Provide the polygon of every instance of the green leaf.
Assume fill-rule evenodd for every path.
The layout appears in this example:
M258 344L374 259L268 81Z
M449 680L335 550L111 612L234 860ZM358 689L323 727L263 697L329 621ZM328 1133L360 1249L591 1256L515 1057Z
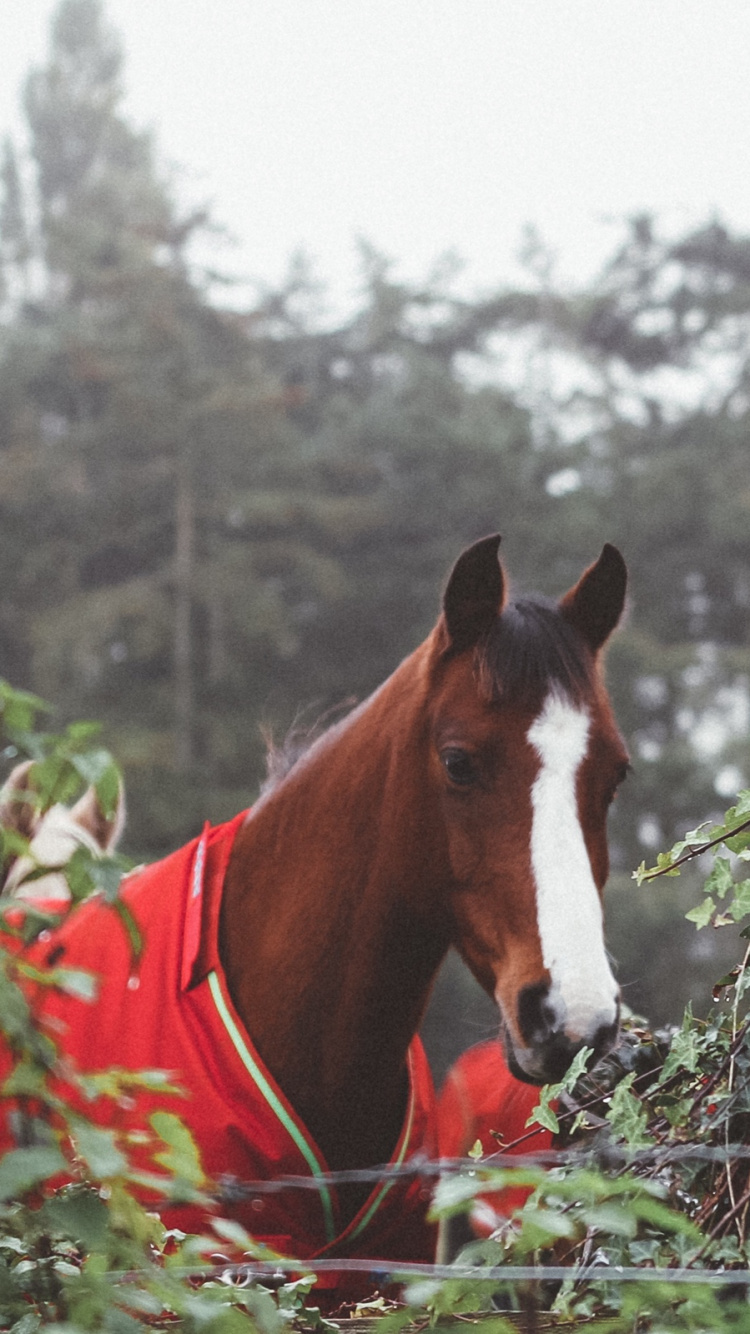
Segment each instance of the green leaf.
M613 1092L607 1118L614 1134L624 1140L628 1147L635 1148L642 1147L652 1142L647 1130L648 1116L646 1109L632 1091L632 1084L635 1077L634 1071L618 1083Z
M111 820L117 811L122 784L119 768L113 761L109 764L95 784L95 788L99 804L107 820Z
M739 792L736 803L725 813L725 826L730 827L738 824L742 822L750 816L750 789L744 789Z
M728 910L735 921L739 921L750 912L750 878L740 882L735 885L735 898L729 906Z
M734 882L729 859L717 855L715 859L713 868L704 885L704 893L709 894L716 894L721 900L732 887Z
M77 1076L79 1084L87 1097L92 1098L103 1096L120 1099L124 1092L135 1089L148 1089L163 1093L184 1095L184 1091L174 1081L174 1072L163 1070L145 1070L133 1072L114 1067L105 1071Z
M76 721L67 726L65 734L65 739L75 743L88 743L92 738L101 734L102 726L100 722L88 721Z
M640 1218L655 1227L665 1232L680 1233L697 1240L702 1239L703 1235L698 1227L684 1214L654 1199L643 1196L634 1201L634 1205Z
M559 1133L559 1122L556 1114L549 1102L556 1096L557 1086L544 1085L540 1092L540 1101L530 1114L525 1123L527 1128L535 1124L539 1125L553 1133Z
M120 1177L127 1173L129 1167L128 1160L117 1146L115 1132L76 1118L71 1120L70 1127L79 1154L96 1180L106 1180L113 1177Z
M104 1323L103 1328L106 1334L143 1334L144 1326L141 1322L116 1306L110 1306L104 1314Z
M37 714L41 712L47 713L51 712L50 706L40 698L30 693L15 689L4 680L0 680L0 709L5 727L10 735L29 732L34 728Z
M701 903L684 914L686 919L695 923L698 930L708 925L710 922L716 906L712 898L708 897Z
M159 1111L150 1115L150 1124L168 1148L154 1153L154 1160L166 1168L176 1178L197 1187L204 1186L206 1179L201 1163L199 1151L191 1132L178 1116L169 1112Z
M534 1166L525 1166L514 1168L484 1167L480 1171L444 1176L437 1181L430 1210L431 1219L447 1217L467 1211L467 1207L477 1195L489 1192L522 1188L534 1190L545 1181L545 1170Z
M88 1251L103 1247L108 1231L108 1212L106 1204L94 1190L76 1188L45 1202L43 1212L51 1231L59 1233L83 1245Z
M518 1217L521 1227L518 1243L519 1249L525 1253L550 1246L559 1239L575 1236L575 1223L572 1218L555 1210L530 1205L526 1205Z
M552 1105L563 1091L572 1092L581 1077L586 1071L593 1052L593 1048L583 1047L576 1055L562 1080L555 1084L542 1086L539 1103L529 1116L525 1124L527 1128L535 1124L539 1125L553 1133L559 1133L559 1123L556 1113Z
M0 1202L19 1198L35 1186L67 1169L67 1163L59 1149L53 1145L44 1145L25 1148L13 1149L5 1154L0 1161Z
M2 1097L39 1097L43 1095L46 1085L47 1071L25 1052L21 1059L16 1063L8 1077L2 1085Z
M600 1232L609 1233L631 1239L635 1238L638 1228L638 1218L630 1207L628 1203L616 1202L606 1202L583 1210L582 1217L587 1226L595 1229Z
M586 1073L591 1058L593 1054L593 1049L585 1046L578 1051L563 1079L556 1087L557 1095L563 1091L572 1092L582 1075Z
M74 768L87 785L97 785L114 766L112 758L108 751L101 749L89 750L71 756L71 762Z
M465 1212L465 1206L487 1187L473 1172L471 1175L460 1174L445 1176L439 1179L434 1192L432 1208L436 1217L449 1216L453 1214Z
M699 1034L693 1026L691 1014L689 1024L684 1019L682 1028L673 1036L669 1051L661 1073L660 1082L664 1083L675 1073L684 1070L690 1073L694 1073L698 1070L702 1054L702 1047Z
M92 1004L97 998L98 994L99 980L95 975L82 969L64 968L55 968L49 975L50 983L66 994Z

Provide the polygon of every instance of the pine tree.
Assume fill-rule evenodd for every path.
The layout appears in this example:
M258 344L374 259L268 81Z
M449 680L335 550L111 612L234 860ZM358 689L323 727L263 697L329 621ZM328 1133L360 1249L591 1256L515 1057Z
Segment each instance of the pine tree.
M6 282L11 313L0 369L3 433L1 463L16 489L5 488L4 536L18 554L0 600L0 625L6 628L6 661L69 713L104 711L113 727L138 718L140 742L131 738L131 752L145 764L161 763L187 776L212 748L200 734L197 702L202 653L197 635L228 563L254 587L256 604L264 593L253 573L248 542L224 552L226 526L216 521L225 497L252 463L253 436L279 435L263 401L273 397L241 325L212 308L188 261L191 239L206 220L201 212L181 219L158 175L149 138L132 130L121 109L122 52L97 0L63 0L54 18L50 62L30 75L25 94L36 193L23 209L13 151L5 154L2 250L6 275L31 262L35 271L32 293ZM278 600L250 631L261 639L288 634Z

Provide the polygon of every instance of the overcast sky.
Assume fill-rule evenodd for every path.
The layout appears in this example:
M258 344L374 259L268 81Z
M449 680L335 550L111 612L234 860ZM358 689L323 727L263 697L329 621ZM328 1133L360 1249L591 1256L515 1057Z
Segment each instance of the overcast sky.
M183 167L183 196L213 201L215 214L242 243L221 256L225 265L271 283L282 275L291 252L302 246L341 297L356 283L355 237L362 235L395 259L404 275L420 277L441 253L453 248L467 261L465 285L479 291L510 279L524 223L532 222L558 253L563 272L577 277L593 270L618 236L612 220L641 209L654 210L673 232L718 212L735 227L750 231L750 78L750 2L741 0L108 0L107 12L125 40L127 109L135 124L154 128L162 160ZM28 66L44 58L53 0L0 0L0 125L16 124L18 92Z

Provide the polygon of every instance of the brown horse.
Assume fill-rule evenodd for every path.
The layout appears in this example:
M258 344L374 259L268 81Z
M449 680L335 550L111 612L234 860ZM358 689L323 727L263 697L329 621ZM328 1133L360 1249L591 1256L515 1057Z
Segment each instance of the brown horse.
M222 900L220 948L231 992L243 1024L333 1167L342 1168L387 1160L404 1116L404 1057L423 1013L433 979L451 943L456 946L483 987L497 999L511 1069L535 1084L559 1077L584 1043L601 1055L615 1039L619 995L605 955L600 898L608 870L605 824L609 806L627 770L627 757L602 683L598 655L622 613L627 575L621 555L610 545L558 606L534 598L507 605L496 535L465 550L449 578L441 618L429 637L367 701L325 735L255 807L237 839Z
M98 1008L46 990L43 1013L83 1069L167 1067L183 1078L193 1097L174 1108L192 1128L213 1179L230 1172L241 1181L288 1172L362 1168L413 1154L417 1128L429 1147L430 1081L414 1039L436 972L452 943L497 1003L511 1070L532 1084L559 1077L584 1043L601 1055L615 1039L619 996L604 950L601 893L608 870L605 817L628 763L601 678L600 652L624 608L625 562L610 545L557 605L537 597L507 603L495 535L465 550L450 575L438 624L426 640L370 698L316 741L260 799L251 811L126 881L123 896L147 943L135 963L125 934L97 901L88 901L37 949L43 961L99 971L102 996ZM236 1207L248 1230L299 1256L357 1254L396 1259L428 1258L424 1195L418 1181L409 1198L415 1222L398 1234L399 1189L349 1187L335 1195L320 1181L321 1201L296 1218L278 1195ZM258 1108L273 1112L270 1128Z

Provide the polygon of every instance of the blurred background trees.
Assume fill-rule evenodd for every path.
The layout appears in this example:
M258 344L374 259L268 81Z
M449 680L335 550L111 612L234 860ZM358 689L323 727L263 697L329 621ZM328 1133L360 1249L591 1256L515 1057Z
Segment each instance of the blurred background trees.
M612 939L630 1003L659 1019L675 1015L696 978L716 976L715 942L679 920L673 882L636 893L628 884L630 870L749 783L750 482L747 468L750 368L750 239L731 235L716 220L675 241L646 216L625 222L621 244L595 283L575 292L556 286L553 263L530 235L527 285L472 299L457 295L456 268L441 263L421 286L406 287L376 251L362 246L359 306L333 324L318 315L320 292L301 259L291 263L288 282L243 312L193 259L195 240L214 226L204 210L183 216L158 165L152 142L130 125L121 108L123 55L98 0L62 0L54 21L48 62L30 73L24 95L29 147L4 146L0 177L0 673L54 701L61 719L99 717L128 777L130 851L151 858L252 801L264 765L260 722L283 731L303 709L308 719L372 689L432 626L445 573L465 543L497 527L515 586L559 595L609 540L622 547L633 576L631 618L610 653L610 683L636 766L613 815ZM481 1037L482 1017L459 978L435 1003L468 1015L465 1038Z

